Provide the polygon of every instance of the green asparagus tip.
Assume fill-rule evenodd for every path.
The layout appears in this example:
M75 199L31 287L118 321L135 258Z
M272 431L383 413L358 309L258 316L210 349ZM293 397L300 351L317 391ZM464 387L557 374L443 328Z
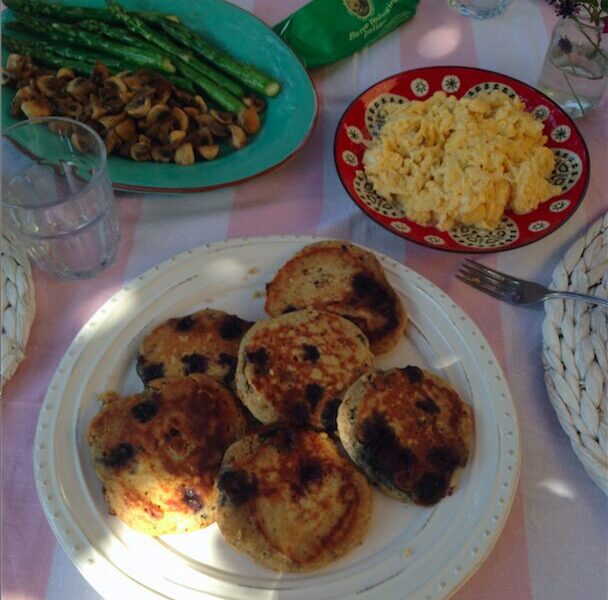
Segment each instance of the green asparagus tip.
M265 94L270 97L273 97L277 95L280 90L280 86L278 82L273 81L273 82L268 83L264 88Z

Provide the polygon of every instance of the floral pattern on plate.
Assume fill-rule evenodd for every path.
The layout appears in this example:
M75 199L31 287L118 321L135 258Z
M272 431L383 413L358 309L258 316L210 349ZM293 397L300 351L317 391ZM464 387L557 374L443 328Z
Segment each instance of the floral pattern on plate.
M374 221L399 237L430 247L445 251L475 253L497 252L517 248L541 239L554 231L569 219L583 200L589 177L589 158L585 143L575 124L551 99L524 83L502 74L475 68L439 66L417 69L395 75L377 83L357 97L346 110L337 129L334 152L339 177L354 202ZM372 138L377 135L386 121L386 105L393 103L403 104L412 100L423 100L437 91L443 91L459 98L465 96L471 98L483 92L499 90L512 97L519 96L527 110L543 123L543 132L548 138L547 146L554 152L556 163L550 178L551 182L561 187L560 195L549 200L527 215L517 215L507 210L497 230L489 231L458 225L448 232L439 231L434 227L423 226L408 220L403 210L390 199L379 196L361 168L364 152ZM343 159L345 151L353 152L359 164ZM361 133L361 137L352 134L356 130ZM567 198L560 197L567 192Z

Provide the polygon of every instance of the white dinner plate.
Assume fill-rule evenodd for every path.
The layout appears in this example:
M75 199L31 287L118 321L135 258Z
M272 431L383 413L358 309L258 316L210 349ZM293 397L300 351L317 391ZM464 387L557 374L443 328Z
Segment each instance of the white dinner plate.
M374 492L374 507L369 531L362 545L345 557L320 570L307 574L279 574L258 566L247 557L234 551L224 542L216 525L194 533L151 538L133 531L108 513L84 438L89 421L99 409L98 393L111 389L130 394L143 389L134 368L139 342L150 328L168 318L211 307L231 312L250 320L262 319L265 285L280 266L300 248L316 240L308 237L271 237L216 243L183 253L151 269L118 292L83 327L59 365L43 403L37 427L34 454L36 484L44 512L61 545L87 580L107 598L246 599L273 598L320 600L342 597L431 600L447 597L467 579L486 557L502 530L515 493L520 461L518 427L513 404L498 362L480 331L450 298L421 275L382 255L377 255L411 316L406 334L396 349L377 360L380 367L415 365L431 369L448 379L473 410L475 422L474 443L468 465L458 473L452 494L432 508L405 505Z

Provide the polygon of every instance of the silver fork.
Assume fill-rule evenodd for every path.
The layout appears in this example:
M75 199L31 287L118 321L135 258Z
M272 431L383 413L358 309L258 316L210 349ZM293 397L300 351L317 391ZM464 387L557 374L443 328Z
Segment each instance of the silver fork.
M567 291L553 291L537 283L517 278L495 270L467 258L460 268L456 277L465 283L491 296L510 303L528 305L554 298L581 300L601 305L608 306L608 299Z

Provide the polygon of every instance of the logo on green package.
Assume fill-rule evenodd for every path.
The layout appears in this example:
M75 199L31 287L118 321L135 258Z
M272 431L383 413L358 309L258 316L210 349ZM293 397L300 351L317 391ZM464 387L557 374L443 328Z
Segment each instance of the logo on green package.
M361 19L365 19L371 16L374 12L374 8L372 0L343 0L343 3L349 13Z

